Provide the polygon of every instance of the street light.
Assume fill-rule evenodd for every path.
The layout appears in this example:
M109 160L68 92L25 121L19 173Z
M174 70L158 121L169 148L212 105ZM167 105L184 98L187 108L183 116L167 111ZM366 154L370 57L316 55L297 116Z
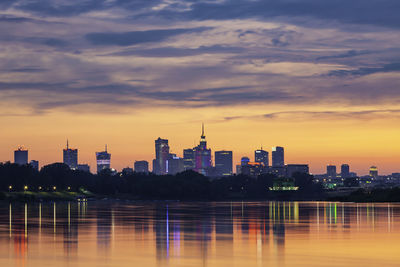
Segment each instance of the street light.
M12 186L10 184L9 189L10 192L12 190Z
M24 191L28 190L28 186L26 184L24 187Z
M56 186L53 186L53 190L56 191Z

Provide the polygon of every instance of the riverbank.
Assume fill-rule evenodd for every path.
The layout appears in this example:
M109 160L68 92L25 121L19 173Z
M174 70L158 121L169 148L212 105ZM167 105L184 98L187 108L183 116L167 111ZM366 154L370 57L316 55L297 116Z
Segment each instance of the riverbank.
M96 196L89 192L72 192L68 191L52 192L41 192L25 191L20 192L0 192L0 200L15 201L33 202L38 201L71 201L80 199L85 198L90 198Z

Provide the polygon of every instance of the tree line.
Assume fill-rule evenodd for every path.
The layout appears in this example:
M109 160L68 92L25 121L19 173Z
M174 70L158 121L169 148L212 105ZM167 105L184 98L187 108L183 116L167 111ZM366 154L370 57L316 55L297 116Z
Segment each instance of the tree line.
M323 191L320 185L313 183L313 175L297 173L291 178L298 190L287 192L274 192L270 190L276 180L281 179L272 174L264 174L255 178L243 175L235 175L212 179L190 170L174 175L157 175L150 173L113 173L107 169L98 174L94 174L77 170L72 170L66 165L62 163L56 163L45 166L38 172L29 165L20 165L9 163L0 163L0 191L20 191L27 190L36 192L41 191L75 191L86 190L98 195L107 196L128 196L139 199L215 200L234 199L269 199L273 198L292 199L297 199L301 198L308 199L315 197Z

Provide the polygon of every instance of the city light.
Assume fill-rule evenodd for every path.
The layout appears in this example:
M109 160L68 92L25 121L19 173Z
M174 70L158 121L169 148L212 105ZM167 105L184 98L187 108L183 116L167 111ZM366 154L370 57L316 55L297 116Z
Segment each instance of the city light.
M26 184L24 187L25 192L27 189L28 191L28 186Z

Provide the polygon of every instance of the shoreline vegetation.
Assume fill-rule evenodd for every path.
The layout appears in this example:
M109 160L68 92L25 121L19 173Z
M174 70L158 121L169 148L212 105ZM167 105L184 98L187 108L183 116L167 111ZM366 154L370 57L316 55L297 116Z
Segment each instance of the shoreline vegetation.
M280 178L270 174L261 175L256 178L242 175L235 175L218 178L209 178L193 171L187 171L173 175L158 175L142 173L120 173L114 174L109 169L95 175L87 172L70 170L68 166L61 163L57 163L45 166L39 171L34 170L31 166L3 163L0 167L0 200L7 201L70 201L84 199L95 199L134 200L161 201L165 200L182 201L268 201L331 201L354 202L400 202L400 188L376 189L351 189L340 192L324 190L320 184L313 182L313 176L299 172L288 178ZM287 188L296 188L296 190L271 190L271 188L283 188L282 184Z

